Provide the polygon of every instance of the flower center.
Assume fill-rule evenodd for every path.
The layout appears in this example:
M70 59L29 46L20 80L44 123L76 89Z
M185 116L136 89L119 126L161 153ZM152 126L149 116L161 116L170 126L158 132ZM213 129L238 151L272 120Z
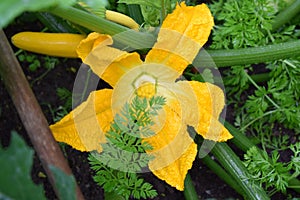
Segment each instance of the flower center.
M142 84L138 87L140 88L137 88L136 93L139 97L149 98L153 97L156 93L156 88L155 84L154 84L150 82L146 82Z

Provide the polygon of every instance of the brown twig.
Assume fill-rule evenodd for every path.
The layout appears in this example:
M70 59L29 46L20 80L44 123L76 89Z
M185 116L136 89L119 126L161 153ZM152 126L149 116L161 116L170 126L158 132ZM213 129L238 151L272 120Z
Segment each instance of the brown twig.
M18 112L22 122L27 132L43 166L57 195L58 191L55 186L54 180L54 176L48 166L56 166L67 174L72 174L71 170L60 149L57 143L54 139L50 130L46 119L37 101L13 52L4 32L0 28L0 74ZM77 199L80 200L84 199L84 198L77 184L76 185Z

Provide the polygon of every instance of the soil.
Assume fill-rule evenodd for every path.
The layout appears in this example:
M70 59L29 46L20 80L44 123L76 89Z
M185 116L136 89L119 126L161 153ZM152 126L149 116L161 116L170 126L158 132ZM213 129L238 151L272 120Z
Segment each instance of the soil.
M42 67L36 71L32 72L28 70L28 63L21 63L25 74L30 84L33 82L32 88L41 107L49 123L53 123L51 112L49 105L53 108L57 108L64 103L57 97L56 90L59 87L64 87L72 91L72 89L76 75L76 69L74 73L74 68L80 68L81 62L76 59L59 59L59 63L41 80L35 81L39 76L47 70ZM243 198L227 185L198 159L196 159L190 173L198 195L200 199L241 199ZM64 154L69 163L78 184L86 200L103 199L103 189L95 183L92 177L94 173L89 167L87 159L88 154L77 151L68 146L64 146L63 149ZM5 88L2 81L0 81L0 128L1 132L0 137L1 144L5 147L9 145L11 131L15 130L23 137L29 146L33 146L32 145L20 120L12 101ZM150 173L141 174L148 182L152 183L159 194L155 199L170 199L174 200L184 199L183 193L169 186ZM52 200L57 199L53 190L47 178L39 160L35 154L31 175L33 180L37 184L42 184L44 188L47 198ZM42 25L34 23L15 20L16 22L4 30L9 38L14 34L21 31L39 31ZM283 195L275 198L278 199L284 199ZM24 26L19 26L20 22Z

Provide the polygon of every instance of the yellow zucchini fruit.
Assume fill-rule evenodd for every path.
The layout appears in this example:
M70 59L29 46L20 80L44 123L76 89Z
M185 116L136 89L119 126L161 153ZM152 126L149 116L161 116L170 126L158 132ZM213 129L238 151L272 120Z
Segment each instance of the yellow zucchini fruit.
M106 10L105 15L106 19L117 23L123 25L132 29L137 30L139 29L139 24L136 22L130 17L121 13L109 10Z
M13 44L17 47L24 50L32 52L51 56L71 58L78 58L76 51L77 46L79 45L80 41L86 38L86 36L81 34L59 33L54 33L32 32L21 32L14 35L11 39Z

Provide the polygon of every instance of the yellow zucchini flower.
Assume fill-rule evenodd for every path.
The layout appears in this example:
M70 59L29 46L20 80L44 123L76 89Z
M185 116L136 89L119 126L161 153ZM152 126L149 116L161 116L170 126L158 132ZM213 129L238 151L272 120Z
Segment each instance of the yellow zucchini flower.
M224 95L222 90L213 84L194 81L177 80L189 64L191 64L200 49L206 42L214 25L213 18L207 6L203 4L192 7L181 3L173 12L166 17L158 34L157 41L147 55L143 62L137 52L130 53L111 47L113 42L110 36L92 33L78 45L77 53L84 63L89 65L93 72L111 85L114 89L103 89L91 92L87 100L77 107L60 121L50 127L57 141L64 142L81 151L102 151L100 143L105 143L105 134L108 130L115 114L119 112L122 106L136 95L142 97L149 98L155 95L160 95L166 97L166 104L154 120L155 124L153 128L156 134L142 139L152 145L153 149L146 153L154 155L154 159L149 162L149 169L158 177L179 190L184 190L184 180L187 172L191 167L197 153L197 147L187 130L187 126L191 126L205 139L222 142L233 137L228 131L218 120L220 114L224 106Z

